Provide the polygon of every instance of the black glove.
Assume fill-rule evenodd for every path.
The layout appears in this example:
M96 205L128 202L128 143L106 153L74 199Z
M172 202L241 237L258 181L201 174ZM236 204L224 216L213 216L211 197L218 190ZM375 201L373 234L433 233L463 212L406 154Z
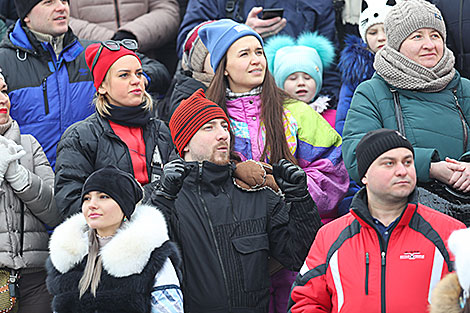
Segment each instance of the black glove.
M111 39L117 41L119 41L125 39L132 39L137 41L137 37L133 34L127 31L120 30L115 33Z
M159 191L157 191L157 195L161 195L168 199L172 200L176 199L177 195L181 188L183 184L184 179L187 175L189 173L189 169L185 165L184 161L180 159L176 159L164 165L163 170L163 174L161 178Z
M300 201L305 199L309 194L307 184L307 177L305 172L299 167L288 161L282 158L279 162L273 165L273 174L277 184L284 194L287 201Z

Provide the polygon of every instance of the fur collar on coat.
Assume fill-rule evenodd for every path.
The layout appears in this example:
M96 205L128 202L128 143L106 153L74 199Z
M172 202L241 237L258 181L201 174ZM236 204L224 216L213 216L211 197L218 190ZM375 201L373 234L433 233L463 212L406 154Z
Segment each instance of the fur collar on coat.
M366 43L359 37L352 35L347 35L344 41L345 43L345 48L341 51L340 60L338 64L342 77L342 83L350 85L354 89L363 81L371 78L375 70L373 66L375 55L368 48Z
M115 277L125 277L134 274L141 273L147 263L148 263L151 253L169 239L166 222L162 213L154 207L146 205L138 205L131 219L120 227L117 232L109 242L101 249L100 253L102 257L103 268L111 275ZM56 228L51 237L49 245L51 262L58 271L63 274L67 272L79 264L88 253L88 227L82 212L73 215Z
M459 300L461 289L458 278L456 272L449 274L440 281L435 287L432 292L431 302L430 309L430 313L458 313L463 312L459 304Z

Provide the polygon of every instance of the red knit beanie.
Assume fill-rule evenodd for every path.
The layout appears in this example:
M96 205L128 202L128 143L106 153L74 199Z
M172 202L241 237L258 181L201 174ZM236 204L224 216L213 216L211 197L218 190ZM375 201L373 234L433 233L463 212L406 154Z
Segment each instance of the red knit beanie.
M92 73L96 90L98 89L105 77L107 72L112 65L120 58L126 55L132 55L136 57L141 64L141 61L137 55L132 51L120 46L120 51L112 51L104 47L103 47ZM85 52L85 56L86 62L91 72L94 59L101 45L102 44L97 43L89 45Z
M221 107L206 98L203 89L199 89L187 99L183 100L174 112L169 122L169 126L172 138L177 150L181 157L183 157L183 150L197 131L206 123L214 119L221 118L225 120L230 126L230 122L227 116Z

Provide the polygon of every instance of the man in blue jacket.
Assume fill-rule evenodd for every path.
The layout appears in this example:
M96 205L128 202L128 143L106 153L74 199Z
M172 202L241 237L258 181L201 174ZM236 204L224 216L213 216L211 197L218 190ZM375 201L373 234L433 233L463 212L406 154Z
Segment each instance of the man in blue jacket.
M56 151L56 146L62 134L71 124L84 119L95 111L91 101L96 90L93 85L93 79L85 62L84 53L86 47L93 42L78 39L69 27L69 3L65 0L14 0L19 18L13 26L8 30L7 35L0 45L0 65L9 87L9 94L11 101L11 116L18 122L22 133L31 134L40 142L52 166L55 167ZM167 70L159 62L148 59L143 61L143 67L154 85L161 87L161 93L165 92L170 78Z
M278 33L296 37L305 31L315 31L331 40L339 49L335 26L335 12L331 0L304 0L290 1L268 0L189 0L184 18L181 24L177 40L177 51L181 59L183 47L187 34L197 25L204 21L225 18L230 18L240 23L245 23L256 31L265 39ZM332 98L329 102L331 108L335 109L340 86L340 75L333 64L329 69L325 70L323 76L323 86L320 92L321 95L327 95ZM270 8L284 8L283 18L277 17L264 20L260 18L262 10Z

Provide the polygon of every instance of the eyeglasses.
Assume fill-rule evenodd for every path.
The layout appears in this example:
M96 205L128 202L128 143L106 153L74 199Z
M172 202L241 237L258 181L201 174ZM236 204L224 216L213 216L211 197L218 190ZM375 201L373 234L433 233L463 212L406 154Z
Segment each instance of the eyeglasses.
M111 51L119 51L121 46L129 50L133 51L137 51L138 49L138 44L136 40L130 39L124 39L120 41L108 40L101 42L101 44L97 53L94 58L91 69L92 76L93 75L94 69L101 53L104 47Z

